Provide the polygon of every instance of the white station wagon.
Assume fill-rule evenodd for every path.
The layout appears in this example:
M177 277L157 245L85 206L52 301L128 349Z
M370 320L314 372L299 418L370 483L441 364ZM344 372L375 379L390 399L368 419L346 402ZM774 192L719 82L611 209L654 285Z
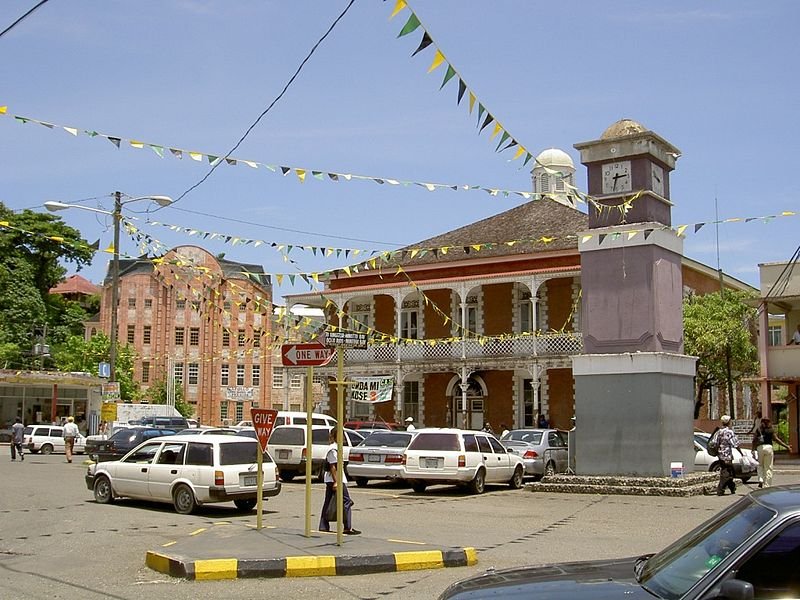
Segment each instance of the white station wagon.
M257 441L233 435L179 435L151 439L142 443L119 460L89 465L85 479L88 489L93 491L96 502L103 504L112 502L115 498L123 497L172 503L179 514L190 514L200 504L233 501L237 508L246 511L252 510L257 501ZM263 457L263 497L276 496L282 488L277 476L277 467L267 452Z
M404 452L403 476L411 485L414 492L423 492L428 485L445 484L465 486L473 493L480 494L487 483L506 483L516 490L523 486L524 465L521 457L507 451L493 435L484 432L445 428L426 428L416 431L416 435Z

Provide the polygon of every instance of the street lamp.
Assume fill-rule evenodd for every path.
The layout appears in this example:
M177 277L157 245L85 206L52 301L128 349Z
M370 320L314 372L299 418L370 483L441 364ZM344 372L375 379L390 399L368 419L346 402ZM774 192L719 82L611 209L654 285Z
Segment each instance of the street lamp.
M52 212L71 208L75 208L112 216L113 220L114 234L112 264L112 281L110 351L109 355L110 371L110 382L116 381L116 372L118 313L119 279L119 246L121 215L123 206L132 202L142 200L154 201L162 207L170 205L173 201L169 196L144 196L129 198L123 201L121 192L117 191L114 195L114 210L110 211L81 205L70 204L54 201L45 202L43 207Z

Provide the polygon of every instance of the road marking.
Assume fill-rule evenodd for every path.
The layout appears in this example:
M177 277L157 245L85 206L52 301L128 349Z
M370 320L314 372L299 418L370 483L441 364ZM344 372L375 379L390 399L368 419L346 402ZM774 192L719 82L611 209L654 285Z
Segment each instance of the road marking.
M414 541L395 539L387 539L388 542L394 542L408 544L423 545L427 545L427 543L425 542Z
M161 546L163 547L168 547L173 545L177 543L177 541L173 541L166 543Z
M189 534L190 536L194 536L207 530L205 529L207 528L201 528L194 531Z

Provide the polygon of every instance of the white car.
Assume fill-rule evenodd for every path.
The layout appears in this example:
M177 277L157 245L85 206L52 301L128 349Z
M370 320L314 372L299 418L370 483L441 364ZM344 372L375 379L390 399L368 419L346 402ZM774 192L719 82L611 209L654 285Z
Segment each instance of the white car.
M694 432L695 463L694 466L695 471L720 471L720 463L718 457L710 455L707 451L708 442L711 436L707 433L703 432ZM734 476L740 479L743 483L747 482L750 478L757 475L757 462L751 450L746 448L741 448L741 451L737 450L733 450L733 458Z
M246 511L252 510L257 500L257 441L231 435L172 435L151 439L142 443L119 460L90 464L85 477L87 488L93 491L96 501L102 504L109 503L119 497L123 497L172 503L179 514L190 514L200 504L233 501L237 508ZM266 452L263 457L263 497L276 496L282 487L277 477L277 467Z
M283 425L305 425L307 422L307 413L303 411L279 411L274 424L275 427ZM312 425L323 425L332 428L336 426L336 419L328 415L320 413L312 413ZM237 423L235 427L244 428L250 428L254 426L251 420L242 420Z
M290 481L296 476L304 476L306 467L306 425L283 425L273 428L268 444L268 450L278 465L281 479L286 482ZM312 426L312 475L320 482L324 481L325 465L325 459L330 446L329 437L330 428L326 426ZM350 448L359 444L364 438L355 431L344 429L343 450L345 467L349 459Z
M65 444L62 426L40 425L26 426L23 432L24 438L23 447L33 454L41 452L42 454L65 453ZM85 449L86 438L80 434L75 440L73 448L74 452L80 454L84 453Z
M404 477L411 485L414 492L423 492L429 484L454 484L467 487L474 493L479 494L483 492L486 483L506 483L516 490L523 486L524 465L521 457L509 452L492 434L476 431L445 428L426 428L418 431L404 453Z

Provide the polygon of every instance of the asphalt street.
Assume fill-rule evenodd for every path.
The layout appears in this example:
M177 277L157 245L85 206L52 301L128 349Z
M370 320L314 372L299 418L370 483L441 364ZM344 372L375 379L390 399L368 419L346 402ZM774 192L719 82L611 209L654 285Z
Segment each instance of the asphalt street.
M407 544L423 543L457 547L475 547L479 553L477 566L352 576L214 581L186 581L158 573L145 567L145 554L223 524L255 525L256 512L241 514L230 504L204 506L193 516L176 515L171 506L135 501L121 501L111 505L97 505L82 479L86 468L79 463L66 464L63 455L27 455L24 463L10 461L7 446L0 447L0 590L1 598L28 599L194 599L199 597L240 598L293 598L315 593L320 597L368 600L379 598L435 598L449 583L488 569L558 561L627 556L656 551L734 500L734 496L675 498L534 493L491 486L483 496L473 496L454 488L435 486L422 495L391 484L374 484L366 488L351 487L354 506L354 524L371 540L402 540ZM284 485L282 493L266 503L265 525L304 531L304 484L302 479ZM783 467L776 476L776 484L799 481L800 466ZM324 487L313 483L312 524L316 524ZM739 485L737 495L747 494L753 486Z

